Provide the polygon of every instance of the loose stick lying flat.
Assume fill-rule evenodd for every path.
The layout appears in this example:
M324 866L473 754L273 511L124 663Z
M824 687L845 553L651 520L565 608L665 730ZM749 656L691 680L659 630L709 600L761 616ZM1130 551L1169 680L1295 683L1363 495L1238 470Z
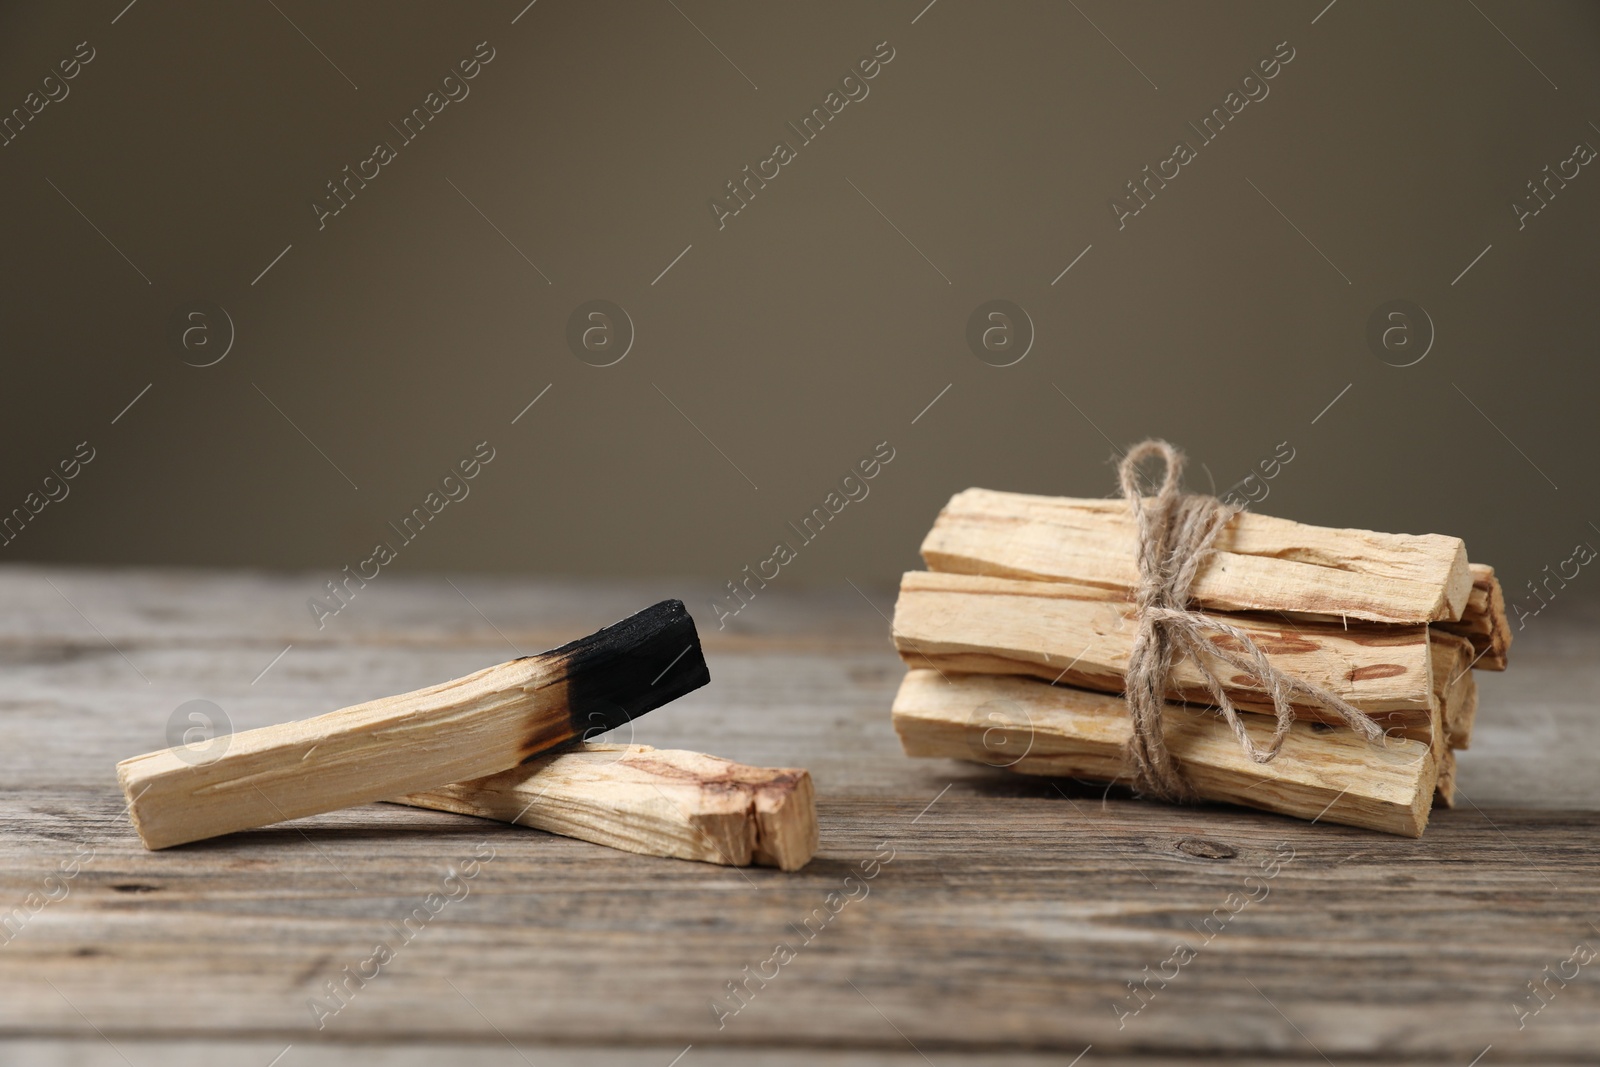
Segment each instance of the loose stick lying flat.
M1473 666L1479 669L1502 671L1506 669L1508 654L1512 639L1503 592L1492 567L1473 563L1470 568L1473 584L1467 607L1459 621L1438 624L1438 628L1465 636L1473 643L1475 654Z
M1200 798L1415 837L1426 827L1438 771L1428 742L1397 738L1373 745L1348 732L1297 721L1276 758L1269 765L1252 762L1220 717L1170 704L1163 715L1166 740ZM911 670L894 701L893 721L907 755L971 760L1030 774L1080 777L1103 781L1124 780L1123 746L1132 732L1128 712L1121 698L1014 677L952 676L948 681L932 670ZM1250 720L1247 727L1261 744L1271 732L1271 722Z
M690 751L662 750L640 745L590 744L542 757L500 774L395 798L397 803L511 822L636 853L739 866L755 864L797 871L812 858L818 845L813 786L806 770L757 768Z
M707 683L709 678L692 619L679 601L665 601L595 634L545 653L515 660L415 692L376 700L305 720L231 735L222 756L201 764L191 749L174 748L125 760L116 767L136 827L147 848L157 849L478 777L515 767L529 756L562 743L613 728Z
M1414 536L1317 527L1246 512L1238 514L1217 538L1215 553L1199 572L1191 593L1196 608L1229 611L1282 611L1392 623L1416 623L1461 618L1474 584L1462 540L1439 535ZM1020 579L1063 580L1127 592L1137 585L1136 528L1123 501L1062 498L970 489L955 495L941 512L922 545L922 556L930 570Z
M893 639L908 666L970 673L1023 674L1105 692L1121 692L1136 625L1132 608L1121 592L1062 582L1022 581L946 573L910 572L904 576L893 622ZM1279 669L1334 692L1387 727L1428 727L1434 710L1427 626L1293 622L1270 616L1229 615L1227 621L1248 631ZM1221 664L1216 668L1231 698L1246 710L1271 712L1270 695L1252 678ZM1211 703L1210 693L1194 663L1186 659L1173 666L1169 699ZM1337 717L1316 705L1295 706L1298 717L1337 722Z

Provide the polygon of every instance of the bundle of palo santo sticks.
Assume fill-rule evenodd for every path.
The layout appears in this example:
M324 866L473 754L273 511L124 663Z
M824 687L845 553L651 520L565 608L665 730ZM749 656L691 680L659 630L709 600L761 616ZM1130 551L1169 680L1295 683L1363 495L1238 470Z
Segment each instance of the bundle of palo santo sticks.
M1182 455L1158 441L1131 450L1122 467L1125 500L1057 498L972 489L954 495L920 547L928 570L904 575L892 625L895 646L910 669L893 704L893 721L907 755L975 760L1022 773L1127 782L1155 796L1216 801L1420 837L1434 802L1453 804L1457 750L1468 748L1477 699L1473 669L1504 670L1511 637L1501 590L1491 567L1470 563L1461 539L1317 527L1235 510L1175 488ZM1136 464L1153 456L1167 459L1167 480L1155 497L1143 495ZM1160 599L1181 586L1179 603Z
M179 746L122 761L116 768L135 828L148 849L160 849L379 800L520 824L639 853L742 866L754 863L795 871L810 861L818 844L813 788L805 769L751 767L702 753L588 741L709 682L695 626L680 601L667 601L552 651L492 666L462 678L320 715L219 738L203 746Z

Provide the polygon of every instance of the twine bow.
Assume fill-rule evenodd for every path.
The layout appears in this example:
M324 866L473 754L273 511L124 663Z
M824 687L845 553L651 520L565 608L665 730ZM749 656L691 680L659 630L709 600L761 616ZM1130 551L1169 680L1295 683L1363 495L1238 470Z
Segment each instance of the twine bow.
M1170 801L1189 799L1194 793L1164 741L1162 714L1172 665L1185 657L1193 662L1242 748L1258 764L1275 759L1295 717L1291 696L1307 698L1335 713L1348 726L1373 742L1384 736L1378 724L1330 691L1276 669L1245 630L1188 608L1190 590L1220 531L1239 511L1214 497L1180 490L1184 455L1170 444L1152 438L1132 448L1119 465L1120 486L1138 525L1137 558L1139 581L1135 596L1137 629L1126 673L1126 699L1134 727L1127 748L1138 791ZM1275 731L1264 749L1252 740L1210 662L1217 659L1250 677L1270 694L1276 717ZM1165 461L1166 475L1155 497L1146 501L1137 482L1140 461L1157 456ZM1231 639L1235 649L1208 638L1209 634Z

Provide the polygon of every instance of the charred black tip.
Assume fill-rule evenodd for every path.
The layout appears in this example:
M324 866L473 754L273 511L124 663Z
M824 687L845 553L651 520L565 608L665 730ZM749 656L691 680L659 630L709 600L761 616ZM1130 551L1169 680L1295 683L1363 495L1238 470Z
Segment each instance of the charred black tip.
M682 601L673 599L660 602L598 632L565 645L551 653L566 658L569 715L573 734L584 739L614 728L707 684L710 679L695 626Z

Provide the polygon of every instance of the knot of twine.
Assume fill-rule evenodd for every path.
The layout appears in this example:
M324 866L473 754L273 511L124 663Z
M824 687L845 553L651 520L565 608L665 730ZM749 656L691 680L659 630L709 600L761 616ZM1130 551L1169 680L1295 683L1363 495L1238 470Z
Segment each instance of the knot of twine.
M1218 534L1239 511L1209 495L1182 492L1180 485L1185 456L1170 444L1152 438L1132 448L1119 465L1120 486L1139 528L1136 550L1139 580L1134 599L1137 627L1126 674L1125 695L1134 727L1127 748L1138 792L1170 801L1190 799L1194 793L1163 739L1162 714L1172 665L1185 657L1193 662L1242 748L1258 764L1275 759L1295 717L1292 696L1306 697L1334 713L1348 726L1373 742L1384 736L1376 722L1332 692L1277 669L1245 630L1188 608L1190 589ZM1265 748L1252 741L1211 663L1214 658L1248 676L1270 694L1276 717L1275 731ZM1156 496L1146 501L1137 482L1139 462L1158 455L1166 463L1165 477ZM1211 641L1207 635L1220 635L1232 643Z

